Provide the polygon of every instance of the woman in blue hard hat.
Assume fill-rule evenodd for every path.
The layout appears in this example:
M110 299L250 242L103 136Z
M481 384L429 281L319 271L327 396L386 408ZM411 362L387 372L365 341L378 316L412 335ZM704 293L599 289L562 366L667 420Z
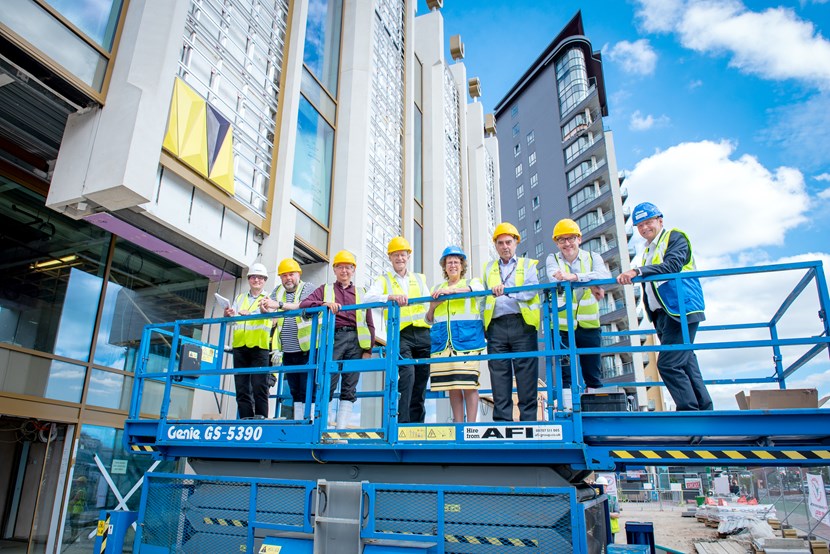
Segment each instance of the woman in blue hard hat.
M483 291L483 286L479 279L465 279L467 268L467 256L459 246L448 246L443 252L439 261L445 281L433 287L432 294L436 301L431 302L425 319L431 323L431 356L435 358L446 358L463 355L473 355L481 353L486 346L485 335L477 298L459 298L440 301L440 297L464 292ZM431 364L430 375L431 391L448 391L454 422L464 422L466 417L466 422L476 422L479 397L479 361L458 361Z

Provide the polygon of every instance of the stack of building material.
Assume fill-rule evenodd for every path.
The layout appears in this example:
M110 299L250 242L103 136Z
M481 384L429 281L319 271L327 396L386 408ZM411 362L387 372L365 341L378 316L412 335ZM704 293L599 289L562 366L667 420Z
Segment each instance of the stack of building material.
M767 538L753 541L752 547L755 554L811 554L810 549L806 541L799 539Z

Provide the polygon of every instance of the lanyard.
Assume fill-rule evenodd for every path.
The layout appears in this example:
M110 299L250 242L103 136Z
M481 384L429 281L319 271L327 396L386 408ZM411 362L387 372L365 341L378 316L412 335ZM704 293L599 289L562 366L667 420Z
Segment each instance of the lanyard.
M518 265L518 259L506 276L502 276L501 271L501 263L499 266L499 272L502 283L502 285L506 285L507 282L511 276L512 276L516 269Z

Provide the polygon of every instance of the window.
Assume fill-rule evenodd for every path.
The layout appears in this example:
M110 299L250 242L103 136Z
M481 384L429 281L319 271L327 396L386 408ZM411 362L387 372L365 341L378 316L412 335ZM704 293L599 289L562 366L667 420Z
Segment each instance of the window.
M588 135L582 136L566 148L565 153L565 163L568 164L579 156L583 152L594 144L593 135L589 133Z
M523 184L519 184L517 188L517 198L522 198L524 194L524 188Z
M544 246L542 243L538 243L535 247L536 257L540 259L543 255L544 251Z
M515 175L517 178L521 176L523 172L523 168L521 163L515 167Z
M520 236L522 237L526 237L528 233L527 228L522 228L520 232ZM526 256L527 253L526 252L522 254L522 256Z
M575 47L568 50L555 64L560 110L560 114L565 114L589 95L589 85L584 52L580 48Z
M576 114L562 129L562 133L563 141L566 141L589 126L591 122L588 111L587 111Z
M532 207L534 210L538 209L540 205L540 201L538 196L535 196L532 200Z
M539 174L535 173L530 177L530 187L533 188L537 186L538 184L538 175Z
M516 157L520 155L521 153L521 147L520 143L514 146L514 157Z
M536 162L536 152L532 152L529 156L528 160L529 162L529 167L532 167Z
M540 219L536 219L534 223L534 229L535 233L540 233L542 229L542 224Z
M511 107L511 117L514 118L518 115L519 109L517 104Z
M518 216L519 220L525 219L524 218L526 214L526 210L525 206L520 206L518 212Z
M306 38L304 48L303 62L332 96L336 96L340 54L339 50L342 9L342 2L335 0L320 0L314 4L316 9L309 10L306 28Z
M512 129L512 135L514 138L518 136L520 132L520 127L518 123L514 125Z
M532 129L527 135L526 137L527 141L527 144L530 145L534 143L535 141L535 133Z

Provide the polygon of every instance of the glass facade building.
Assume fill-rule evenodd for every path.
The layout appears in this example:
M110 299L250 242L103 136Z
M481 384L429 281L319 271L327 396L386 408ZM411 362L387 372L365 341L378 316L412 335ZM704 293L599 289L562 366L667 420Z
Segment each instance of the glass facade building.
M0 548L36 553L88 552L100 509L112 509L151 466L151 460L126 452L122 436L144 324L220 315L213 294L232 298L245 290L245 268L259 261L267 266L274 288L277 261L292 256L302 264L304 280L317 284L331 281L329 262L337 250L350 249L359 259L357 282L363 286L389 268L385 245L392 236L403 235L413 244L413 270L425 273L431 285L441 274L436 260L449 240L464 247L478 268L491 252L474 244L471 236L488 236L498 219L498 147L494 132L487 138L481 105L467 102L466 67L445 61L441 11L417 14L415 0L189 0L155 3L120 0L11 0L0 3L0 202L3 259L0 274L0 438L10 455L0 457ZM233 399L219 404L212 395L173 384L170 418L236 413ZM162 370L178 355L163 337L153 337L147 351L149 367ZM157 415L164 390L151 384L145 389L141 414ZM194 327L189 334L197 339L210 328ZM125 505L135 509L140 494L134 494ZM154 471L185 469L162 463Z

